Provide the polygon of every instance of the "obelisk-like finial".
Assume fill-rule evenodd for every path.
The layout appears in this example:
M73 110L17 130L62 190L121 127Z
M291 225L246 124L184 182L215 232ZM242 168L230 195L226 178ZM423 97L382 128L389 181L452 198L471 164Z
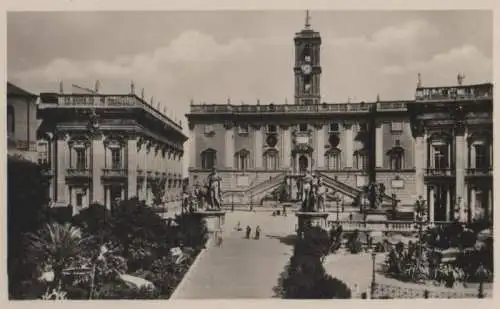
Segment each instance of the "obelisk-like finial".
M131 94L135 94L135 85L133 80L132 79L130 86L130 90Z
M63 81L60 81L59 88L59 93L62 93L60 94L64 93L64 88Z
M422 85L421 73L418 73L417 76L417 88L420 88Z
M310 24L310 17L309 10L306 10L305 28L308 29L309 29L311 25Z

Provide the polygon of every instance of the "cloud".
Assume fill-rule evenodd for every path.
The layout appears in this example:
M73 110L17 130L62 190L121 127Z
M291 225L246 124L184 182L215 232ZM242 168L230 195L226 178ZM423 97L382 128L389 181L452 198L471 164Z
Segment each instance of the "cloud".
M454 79L458 73L465 72L467 83L478 83L491 81L493 68L492 59L486 56L474 46L470 45L464 45L450 49L444 53L440 53L435 55L430 59L426 61L419 61L400 65L388 66L384 68L382 72L389 78L406 75L411 75L416 76L417 73L421 73L425 82L429 85L442 85L456 83Z

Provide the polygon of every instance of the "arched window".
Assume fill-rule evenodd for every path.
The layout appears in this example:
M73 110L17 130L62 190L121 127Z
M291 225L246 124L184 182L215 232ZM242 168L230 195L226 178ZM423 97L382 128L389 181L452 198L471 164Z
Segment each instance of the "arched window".
M119 136L118 136L108 138L105 142L106 158L106 167L113 169L124 169L124 161L125 141Z
M8 135L14 134L15 132L15 113L14 108L12 105L8 105L7 108L7 123Z
M490 134L487 132L482 132L479 134L477 133L470 136L468 143L468 156L469 160L468 164L470 168L485 169L490 168L492 165L491 158L492 160L492 146Z
M430 168L435 169L447 169L451 168L451 138L449 135L442 133L434 133L429 139L429 148Z
M393 170L399 170L403 169L404 163L404 150L403 148L399 146L395 146L388 151L387 154L389 156L390 162L390 168Z
M235 153L236 166L238 170L244 170L248 169L249 163L249 151L245 149L243 149Z
M216 164L216 151L213 149L210 148L205 150L201 153L202 167L202 169L212 169Z
M76 137L69 141L70 151L70 162L71 167L79 170L88 169L89 163L89 152L88 150L90 146L90 141L85 137Z
M278 153L276 150L272 149L265 151L264 155L264 164L266 169L269 170L276 170L278 167Z
M368 155L366 149L362 149L354 152L354 164L357 170L368 170Z
M341 152L338 148L334 148L329 150L325 153L325 157L327 164L327 166L329 170L340 170L341 168L340 164L341 160Z

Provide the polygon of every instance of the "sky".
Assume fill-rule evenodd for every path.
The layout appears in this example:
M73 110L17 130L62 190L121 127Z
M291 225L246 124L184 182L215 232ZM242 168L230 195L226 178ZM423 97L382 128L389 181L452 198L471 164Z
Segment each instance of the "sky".
M274 103L293 102L293 35L304 27L305 11L166 11L162 12L8 12L7 17L7 79L31 92L58 91L61 80L69 92L71 84L93 88L97 79L101 82L101 93L128 93L133 80L138 93L144 88L146 99L153 97L175 120L181 120L187 131L185 114L189 112L190 101L224 104L230 99L233 104ZM454 85L458 73L465 73L464 83L492 82L493 19L491 11L311 11L311 26L322 35L321 59L323 72L321 79L322 102L374 101L378 94L381 100L413 99L418 72L424 86Z

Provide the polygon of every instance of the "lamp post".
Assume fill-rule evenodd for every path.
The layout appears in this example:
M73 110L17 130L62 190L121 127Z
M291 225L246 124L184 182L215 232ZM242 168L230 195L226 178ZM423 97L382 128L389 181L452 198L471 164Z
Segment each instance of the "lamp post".
M376 257L376 252L374 251L373 250L371 254L372 262L372 276L371 285L370 298L373 299L374 299L375 293L375 288L376 282L375 275Z

